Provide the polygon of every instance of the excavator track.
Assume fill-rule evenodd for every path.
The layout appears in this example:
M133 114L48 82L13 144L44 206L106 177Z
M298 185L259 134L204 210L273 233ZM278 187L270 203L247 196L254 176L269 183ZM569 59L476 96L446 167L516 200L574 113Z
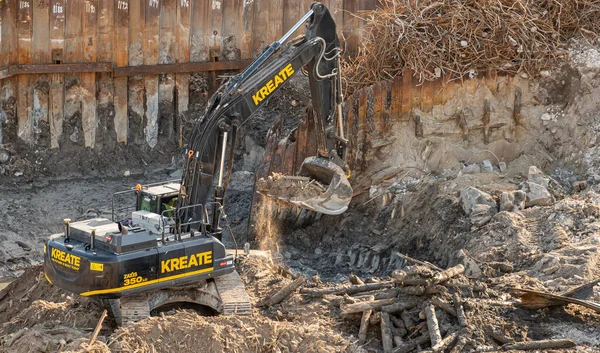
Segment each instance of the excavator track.
M117 299L104 299L104 306L111 312L118 326L126 325L140 321L150 316L153 310L158 309L166 305L191 304L195 304L210 308L212 313L218 313L224 315L252 315L252 305L246 291L243 283L238 273L235 271L228 274L191 286L173 288L153 291L137 295L124 297Z

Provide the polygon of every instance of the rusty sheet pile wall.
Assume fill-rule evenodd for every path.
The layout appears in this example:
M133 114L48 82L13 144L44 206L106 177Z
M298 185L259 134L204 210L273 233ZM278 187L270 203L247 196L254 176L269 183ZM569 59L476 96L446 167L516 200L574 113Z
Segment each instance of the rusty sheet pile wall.
M181 139L181 117L200 103L220 84L220 75L230 74L246 66L264 47L280 37L308 10L311 0L0 0L0 144L23 142L42 147L57 148L66 143L97 149L116 143L132 143L153 148L162 141L176 141ZM330 8L346 42L348 53L357 49L360 25L350 13L374 8L374 0L322 0Z

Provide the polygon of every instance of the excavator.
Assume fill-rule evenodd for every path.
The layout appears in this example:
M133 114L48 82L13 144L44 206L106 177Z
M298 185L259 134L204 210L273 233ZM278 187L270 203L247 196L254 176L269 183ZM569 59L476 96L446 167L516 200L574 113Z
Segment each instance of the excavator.
M235 256L222 244L225 196L233 166L236 132L295 75L301 72L308 76L317 136L317 155L306 158L295 176L289 176L290 180L313 180L325 186L319 194L302 195L280 188L273 192L266 186L256 188L261 194L298 207L325 214L340 214L346 210L352 196L352 189L348 181L349 171L345 159L348 142L344 137L342 110L343 99L340 66L341 51L335 23L329 11L322 3L314 2L307 13L282 38L268 46L247 68L220 86L209 100L202 116L198 119L185 154L181 180L137 186L113 195L112 218L97 218L74 222L64 219L64 232L52 235L44 246L44 272L49 282L69 292L102 300L119 325L138 321L165 307L183 307L187 304L203 308L210 314L242 315L251 313L252 308L241 279L235 269ZM305 35L289 40L293 33L306 23Z

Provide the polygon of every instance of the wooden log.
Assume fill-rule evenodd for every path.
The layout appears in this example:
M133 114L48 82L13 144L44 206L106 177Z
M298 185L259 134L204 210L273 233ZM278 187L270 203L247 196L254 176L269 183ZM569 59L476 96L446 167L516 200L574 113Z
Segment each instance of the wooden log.
M107 310L105 309L102 314L96 326L88 344L88 346L92 346L96 340L102 326L102 324L104 320L107 316Z
M483 292L487 291L487 285L484 283L475 284L467 283L462 283L456 280L450 280L445 283L444 282L444 286L449 287L454 287L454 288L470 290L474 292Z
M429 295L436 294L444 293L447 291L446 287L445 287L441 285L431 285L427 287L426 286L424 293L425 295Z
M350 274L349 281L354 285L363 285L365 284L364 281L357 276L353 274Z
M373 314L372 314L369 321L370 325L376 325L380 323L381 319L381 312L377 312Z
M442 271L442 269L428 262L418 260L403 254L396 252L396 256L406 260L413 263L431 268L433 270L438 271Z
M464 349L468 342L468 338L464 335L460 335L455 345L450 352L451 353L459 353L463 352Z
M405 344L404 340L400 336L396 335L395 334L393 339L396 346L397 347L401 346Z
M436 347L440 345L442 341L441 334L439 328L438 320L436 315L434 306L430 303L425 306L425 312L427 321L427 325L431 341L431 346Z
M429 278L433 277L434 273L431 269L430 267L419 265L415 265L417 266L408 266L405 270L406 274L409 275L413 275L420 276L425 278Z
M503 351L514 350L535 350L552 349L556 349L571 348L576 346L576 343L570 339L551 339L549 340L543 340L526 342L522 342L505 345L501 347Z
M269 307L280 303L284 300L292 293L306 282L306 277L301 276L295 280L291 283L281 289L272 296L266 300L258 306Z
M373 310L367 310L363 312L358 336L360 345L364 344L366 341L367 332L370 318L373 312ZM375 300L373 296L372 295L370 301L371 301Z
M448 334L437 346L433 346L432 349L433 352L444 352L456 339L459 333L455 332L454 333Z
M424 294L425 292L425 287L423 286L410 286L408 287L404 287L400 288L400 292L404 294L411 295L419 296Z
M373 291L362 293L359 295L353 295L353 297L359 299L363 300L372 295L374 296L376 300L383 299L394 298L398 296L399 294L399 289L395 288L391 289L390 289L378 291Z
M447 313L455 317L457 317L457 315L456 311L453 306L449 303L437 297L433 297L431 301L433 305L441 309Z
M394 298L388 299L378 300L370 302L361 302L353 304L343 305L340 307L342 310L341 314L342 316L354 313L364 312L366 310L375 310L379 309L384 306L392 304L397 300Z
M412 315L406 310L401 312L400 316L407 330L411 331L410 330L415 327L415 320L414 322Z
M423 345L429 342L430 340L429 334L430 333L426 332L425 333L418 337L399 346L391 352L396 353L408 353L417 348L418 346Z
M390 320L389 313L385 312L381 312L381 333L382 337L383 349L384 353L391 353L393 349L393 337L391 331L391 324Z
M488 327L486 331L488 334L490 336L497 342L503 345L508 344L510 344L514 343L514 340L504 335L503 333L496 330L492 327Z
M435 274L433 278L434 283L442 283L464 272L464 266L461 264L458 265L440 272Z
M456 312L459 323L462 327L466 327L468 325L463 305L462 304L461 299L458 294L459 293L454 293L453 297L453 301Z
M344 286L332 287L317 289L302 289L300 293L308 297L321 297L328 294L343 294L345 293L350 295L353 294L386 288L390 288L394 285L394 281L384 281L386 282L372 283L361 285Z
M399 301L390 305L382 306L381 310L388 313L393 313L402 311L413 308L419 304L415 301Z

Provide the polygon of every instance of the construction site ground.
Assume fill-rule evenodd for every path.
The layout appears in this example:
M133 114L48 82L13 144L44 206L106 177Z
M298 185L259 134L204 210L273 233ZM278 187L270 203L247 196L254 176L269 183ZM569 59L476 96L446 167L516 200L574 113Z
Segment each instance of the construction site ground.
M193 310L171 310L119 329L110 319L105 320L96 343L87 345L103 309L97 302L62 291L47 282L39 265L46 236L61 231L62 218L82 219L109 215L111 193L136 184L174 178L172 165L128 177L14 180L0 186L0 274L11 283L0 292L0 352L370 352L399 351L408 343L421 342L410 351L430 350L427 307L433 302L452 302L452 293L460 295L467 322L442 310L436 310L441 335L464 343L462 351L512 351L511 343L567 339L574 343L567 348L533 349L529 351L600 352L600 312L574 304L535 309L523 308L519 288L558 294L600 278L600 53L596 47L572 50L573 65L557 71L536 83L515 83L547 96L549 104L525 104L522 111L527 129L518 126L511 136L526 134L516 143L501 144L504 156L489 151L508 139L508 132L495 134L489 147L478 145L454 130L444 131L444 125L426 113L420 117L448 135L416 140L400 130L397 142L374 153L371 166L362 171L361 186L348 211L340 216L325 216L302 228L281 228L269 221L259 225L256 247L270 251L270 256L240 256L238 268L254 307L253 316L202 316ZM261 158L261 130L270 124L270 117L262 114L257 125L246 132L247 139L239 153L226 210L239 246L244 242L254 168ZM358 342L363 311L353 311L357 304L382 300L412 304L404 310L388 312L376 306L364 341ZM305 276L306 281L279 303L267 304L274 294ZM305 93L279 95L279 110L307 101ZM351 284L379 284L378 290L356 293L344 291ZM428 280L457 265L465 269L448 280ZM393 349L383 339L381 326L392 320ZM445 111L476 103L468 98L446 102ZM600 303L600 287L595 283L583 300ZM403 276L411 271L420 275L408 278L429 286L408 285ZM314 291L342 285L342 289L317 296ZM384 178L386 167L399 169L393 177ZM420 269L402 255L425 262ZM225 245L234 246L230 233L226 234ZM532 102L526 89L523 101Z

